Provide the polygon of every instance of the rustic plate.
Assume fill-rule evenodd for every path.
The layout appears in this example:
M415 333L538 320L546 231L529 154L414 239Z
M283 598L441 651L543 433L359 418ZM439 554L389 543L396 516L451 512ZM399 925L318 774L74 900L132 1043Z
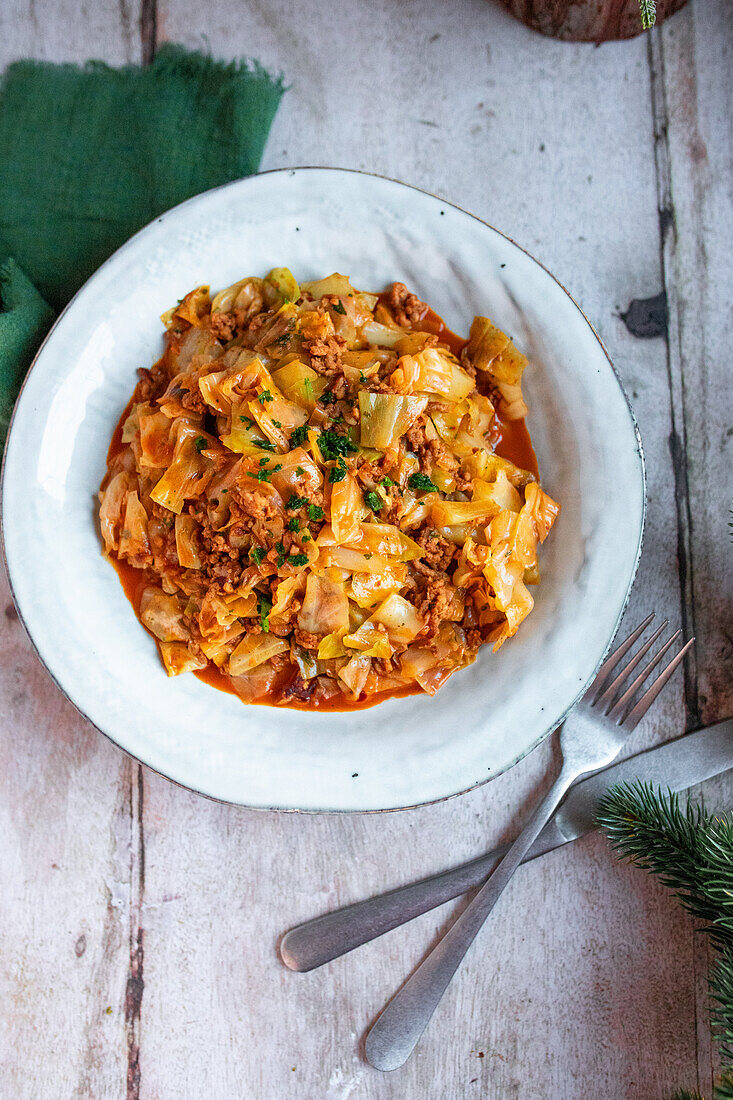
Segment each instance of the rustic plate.
M173 780L213 797L254 807L348 811L399 808L447 797L484 782L517 761L555 727L595 672L620 620L640 553L644 511L644 472L639 436L626 399L601 342L573 300L542 266L496 230L450 204L397 182L341 169L297 169L261 174L196 197L156 220L127 243L89 280L60 317L36 358L15 409L3 472L3 527L8 570L19 613L46 668L81 713L125 750ZM396 278L408 284L461 334L476 313L488 314L530 357L526 391L543 484L564 508L541 557L543 577L532 616L496 656L487 648L472 667L455 675L435 698L413 697L346 714L314 714L243 704L189 676L167 679L151 639L139 625L111 566L102 558L95 522L95 499L111 434L135 382L135 368L152 363L161 349L160 313L200 282L217 286L285 264L302 280L341 270L362 288L379 289Z

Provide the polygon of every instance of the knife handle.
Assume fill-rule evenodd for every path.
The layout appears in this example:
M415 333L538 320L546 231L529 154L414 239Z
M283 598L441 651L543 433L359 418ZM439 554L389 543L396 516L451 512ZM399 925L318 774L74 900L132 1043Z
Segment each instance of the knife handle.
M380 895L344 907L315 918L288 931L282 938L279 948L282 960L291 970L305 972L320 966L444 903L463 894L486 879L509 847L503 846L483 856L457 867Z

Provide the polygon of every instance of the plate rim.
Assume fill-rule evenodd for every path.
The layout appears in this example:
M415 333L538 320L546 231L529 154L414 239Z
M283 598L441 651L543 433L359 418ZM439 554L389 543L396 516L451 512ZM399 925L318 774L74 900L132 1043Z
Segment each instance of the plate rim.
M489 783L518 764L562 725L594 679L612 644L629 601L641 557L646 527L647 503L647 481L645 453L637 419L627 393L606 347L595 327L571 293L546 265L511 237L484 219L442 196L399 179L367 170L323 165L301 165L269 169L229 181L192 196L151 219L113 252L87 279L58 314L35 353L24 377L14 403L4 446L0 471L0 538L5 575L19 620L39 661L51 680L84 721L129 758L178 787L214 802L258 811L297 814L328 814L332 815L396 813L439 804L471 792ZM460 212L497 234L519 250L542 269L564 293L581 316L600 346L626 406L636 443L635 452L641 477L641 511L637 545L624 599L608 642L593 670L571 702L553 724L546 728L533 742L500 768L465 788L436 798L399 806L367 808L305 808L271 805L258 805L225 799L171 777L124 747L109 733L94 722L70 693L59 681L42 654L26 622L15 591L5 542L5 486L8 446L15 424L16 416L26 385L44 349L67 312L79 296L100 272L153 226L184 208L220 191L271 175L292 175L320 172L351 176L364 176L399 186L432 198Z

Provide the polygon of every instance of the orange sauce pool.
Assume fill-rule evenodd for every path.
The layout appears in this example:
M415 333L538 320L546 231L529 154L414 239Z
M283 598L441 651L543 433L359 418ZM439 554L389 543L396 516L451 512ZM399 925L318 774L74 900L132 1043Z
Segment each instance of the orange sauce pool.
M497 454L538 477L537 461L525 420L503 421L497 413L492 424L492 444ZM390 699L422 694L422 689L416 684L392 691L371 695L363 700L354 701L343 695L326 700L304 702L293 699L277 702L265 697L256 700L256 704L308 711L337 712L366 709ZM118 575L123 589L139 621L142 593L146 587L156 583L157 577L152 571L137 569L125 561L110 556L110 560ZM467 341L450 330L440 316L430 309L419 324L418 329L436 335L458 357ZM236 696L236 692L229 678L211 661L205 669L193 671L193 675L209 686ZM114 431L107 455L107 465L121 452L123 428L133 406L132 397L124 410Z

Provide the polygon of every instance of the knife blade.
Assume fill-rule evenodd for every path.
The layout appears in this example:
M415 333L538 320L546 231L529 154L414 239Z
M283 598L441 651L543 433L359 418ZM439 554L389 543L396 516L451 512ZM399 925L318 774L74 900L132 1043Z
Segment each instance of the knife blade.
M280 944L280 956L291 970L308 971L340 956L425 912L461 895L487 878L509 846L505 845L467 863L394 890L339 909L295 927L285 934ZM619 783L640 779L679 792L733 768L733 717L651 748L610 766L576 783L530 850L524 862L534 859L595 829L595 817L600 800L609 788Z

